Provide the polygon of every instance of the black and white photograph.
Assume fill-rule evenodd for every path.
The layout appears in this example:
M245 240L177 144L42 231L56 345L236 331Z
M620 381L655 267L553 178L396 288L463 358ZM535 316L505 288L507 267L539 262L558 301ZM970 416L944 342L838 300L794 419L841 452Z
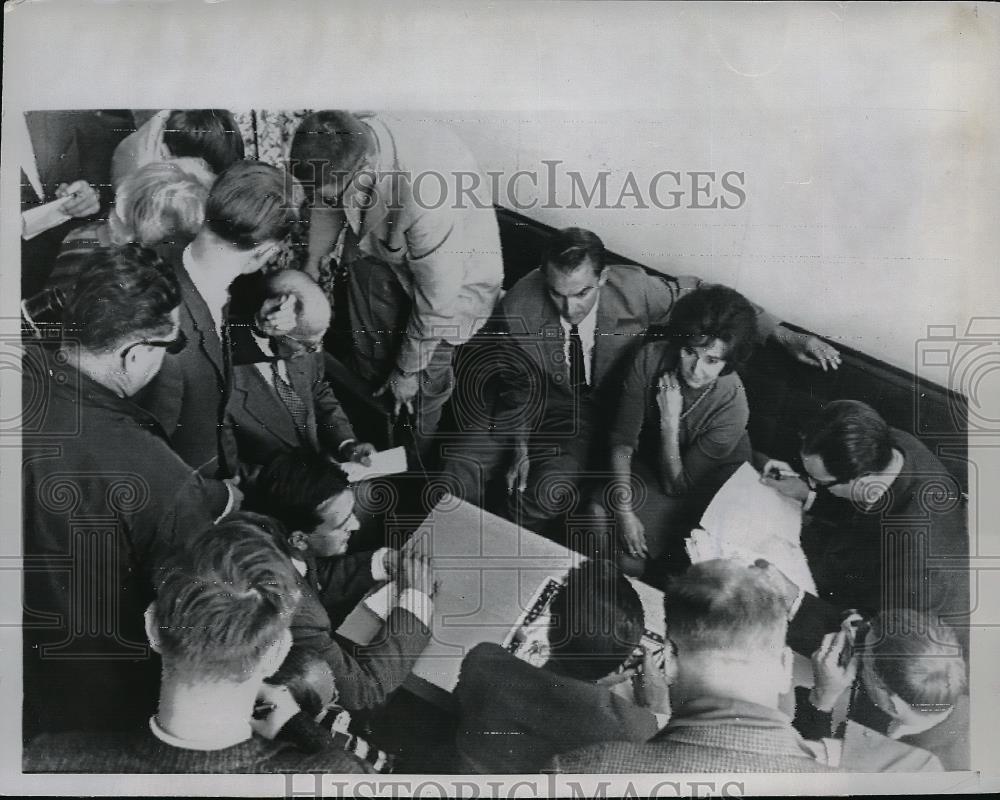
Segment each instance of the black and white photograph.
M18 794L514 797L837 795L995 791L1000 639L1000 268L1000 6L973 2L475 2L385 3L6 0L4 38L0 404L5 542L0 579L2 789Z

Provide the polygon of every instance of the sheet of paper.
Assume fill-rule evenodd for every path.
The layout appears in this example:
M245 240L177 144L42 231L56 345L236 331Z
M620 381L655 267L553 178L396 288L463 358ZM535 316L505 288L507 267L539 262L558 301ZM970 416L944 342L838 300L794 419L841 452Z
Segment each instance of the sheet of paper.
M815 584L800 544L801 506L759 482L759 473L749 464L744 464L718 492L701 519L701 529L695 529L685 544L692 563L719 558L729 558L750 564L759 558L765 558L806 592L816 595Z
M388 618L390 609L394 603L398 592L395 582L389 581L363 600L364 604L377 616L384 621Z
M377 476L404 473L407 469L406 451L402 446L395 448L378 452L371 456L371 465L367 466L354 462L348 462L341 465L348 477L348 481L352 483Z
M22 238L28 240L67 221L72 219L61 210L67 198L60 198L22 212Z
M760 474L748 463L744 463L717 493L701 518L701 527L715 535L725 534L725 539L751 548L771 537L777 537L794 544L798 545L801 528L801 505L759 482Z

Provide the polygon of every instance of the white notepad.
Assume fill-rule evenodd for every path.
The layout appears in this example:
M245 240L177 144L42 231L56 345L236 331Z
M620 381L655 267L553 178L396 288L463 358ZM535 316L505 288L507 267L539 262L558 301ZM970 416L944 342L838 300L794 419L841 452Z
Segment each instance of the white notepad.
M751 564L758 558L765 558L805 592L816 595L815 584L800 544L801 522L801 506L792 499L761 483L759 474L749 463L744 463L717 493L701 518L701 529L695 529L685 543L692 564L717 558L730 558Z
M401 446L386 450L372 454L370 467L356 462L347 462L340 464L347 475L349 482L354 483L371 477L403 473L407 471L407 462L405 448Z

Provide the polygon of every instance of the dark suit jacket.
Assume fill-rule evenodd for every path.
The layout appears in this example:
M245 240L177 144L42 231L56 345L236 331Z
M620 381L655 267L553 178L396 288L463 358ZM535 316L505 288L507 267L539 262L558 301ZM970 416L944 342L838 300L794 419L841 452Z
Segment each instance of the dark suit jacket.
M25 731L124 727L148 717L155 708L159 678L159 659L148 650L142 614L153 597L153 574L159 559L214 520L225 508L229 495L223 483L200 477L171 450L159 425L147 412L54 358L24 371L25 408L37 411L24 417L23 458L25 585L24 673L25 685Z
M176 355L166 355L161 371L138 398L139 402L157 417L168 433L172 447L190 465L205 475L228 477L236 474L237 462L236 447L226 410L230 389L231 371L218 330L207 306L178 257L174 265L181 289L180 326L188 341L183 351Z
M334 628L326 604L330 605L336 618L348 602L344 596L356 593L357 587L338 584L336 559L328 559L328 564L310 565L306 575L300 582L302 597L292 621L291 630L294 642L314 650L330 665L339 693L339 704L350 712L384 704L390 693L400 686L430 640L430 630L410 612L399 608L394 608L371 644L363 647L353 647L345 641L342 645L331 635ZM355 572L355 580L365 577Z
M304 439L299 434L288 411L273 386L266 381L255 363L241 363L242 348L234 347L233 392L227 408L241 463L264 464L283 450L304 446L336 457L343 442L356 438L349 421L325 376L325 360L321 352L285 359L290 384L305 404L308 414ZM233 328L234 340L242 336Z
M938 459L919 440L904 431L890 429L894 447L904 454L904 467L884 496L885 506L866 512L856 509L851 502L822 492L809 512L813 518L827 523L804 526L802 542L820 596L805 595L801 607L789 625L788 644L803 655L810 655L819 644L824 633L838 630L843 610L854 607L869 617L885 607L906 607L926 612L954 627L961 643L967 648L969 602L968 535L965 506L958 485Z
M833 772L838 771L817 761L792 727L789 718L779 711L750 703L714 698L707 698L686 703L676 709L668 725L646 744L615 742L596 745L552 758L545 772L580 774L668 773Z
M630 703L604 687L570 678L528 664L493 643L483 643L473 648L464 659L455 695L459 705L459 718L456 739L462 769L481 774L513 774L537 772L553 755L596 743L618 740L644 742L657 733L656 717L648 710Z

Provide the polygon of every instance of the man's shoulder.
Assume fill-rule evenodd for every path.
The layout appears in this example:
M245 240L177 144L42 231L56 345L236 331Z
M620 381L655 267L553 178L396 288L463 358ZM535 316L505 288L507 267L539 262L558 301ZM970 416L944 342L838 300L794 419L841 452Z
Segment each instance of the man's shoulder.
M74 731L61 733L43 733L33 739L25 748L23 753L22 770L27 773L67 772L94 773L136 771L127 769L131 763L130 743L135 737L133 733L90 731Z
M662 734L647 743L611 742L594 745L554 757L545 771L572 774L584 773L605 774L661 772L822 772L838 771L806 755L756 752L736 746L676 741Z

